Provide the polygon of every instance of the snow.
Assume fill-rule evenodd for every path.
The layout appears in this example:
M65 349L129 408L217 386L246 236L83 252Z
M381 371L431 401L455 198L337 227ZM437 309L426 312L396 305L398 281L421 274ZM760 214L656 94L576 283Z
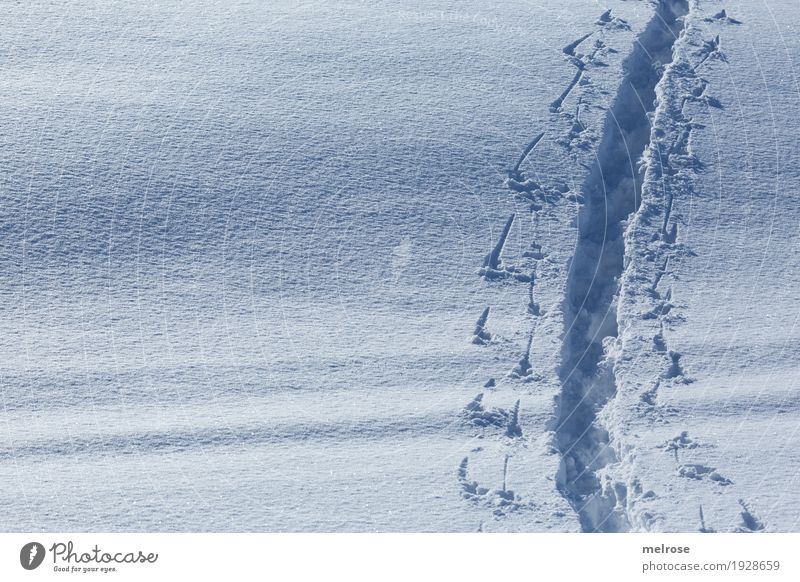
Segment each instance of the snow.
M109 4L83 0L64 6L39 2L9 7L2 79L2 221L0 474L6 531L792 531L797 528L798 409L795 405L798 223L797 77L797 6L790 1L734 4L713 0L512 2L326 2Z
M630 401L616 409L636 450L632 470L657 493L646 509L657 521L652 525L660 530L683 531L697 527L701 505L707 526L722 532L741 528L741 498L771 531L795 531L796 526L797 432L798 423L791 395L797 383L796 340L797 271L793 256L797 243L797 204L788 184L798 184L796 130L790 112L797 105L798 87L791 60L798 55L798 43L786 34L786 26L796 20L796 6L781 4L738 6L719 19L719 7L701 5L680 53L698 74L682 80L686 72L678 72L672 96L683 86L704 87L701 98L686 102L683 115L693 128L688 139L691 173L685 179L661 181L674 200L671 220L677 225L677 249L657 288L671 290L671 311L666 315L662 334L677 371L665 377L655 399L663 417L655 426L651 420L622 410ZM724 479L706 483L672 477L670 464L658 459L655 444L684 430L699 446L680 450L680 462L714 468ZM642 326L632 322L623 349L639 369L631 374L630 386L643 381L642 358L648 339ZM754 66L735 66L746 61Z

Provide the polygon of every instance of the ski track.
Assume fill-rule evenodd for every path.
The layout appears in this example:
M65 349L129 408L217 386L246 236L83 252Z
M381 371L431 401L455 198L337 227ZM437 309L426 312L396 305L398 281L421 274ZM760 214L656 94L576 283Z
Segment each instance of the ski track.
M532 506L532 502L524 502L512 492L506 492L506 474L509 462L523 435L519 419L521 400L517 399L512 410L484 406L484 392L480 392L461 412L462 419L480 431L482 439L486 430L503 431L494 433L506 451L504 462L503 486L500 490L482 486L468 477L470 457L465 457L458 468L457 475L462 494L465 499L483 506L496 508L493 516L498 520L512 511ZM532 241L530 249L522 253L523 260L527 260L526 272L514 266L504 264L502 254L517 213L508 218L494 247L485 257L478 274L487 282L495 282L507 279L528 284L526 312L534 324L545 314L536 299L537 264L548 256L541 244ZM525 176L520 169L544 137L546 132L539 132L527 145L508 174L505 185L516 200L527 204L535 223L537 214L546 205L556 205L562 202L583 203L583 197L561 182L549 187ZM575 51L582 43L605 28L627 29L627 22L614 17L608 9L596 21L597 28L575 40L562 50L570 63L578 69L572 80L550 107L551 113L561 114L562 105L577 86L589 83L583 81L591 66L607 66L596 56L601 52L616 53L601 40L596 40L588 54L580 54ZM540 380L531 360L535 328L529 333L524 350L504 381L526 383ZM491 311L487 306L476 322L471 343L492 346L492 336L486 328ZM580 110L583 103L583 95L579 95L574 120L572 124L576 137L586 129L580 121ZM489 378L483 388L497 388L496 378ZM477 447L472 453L480 453L484 447ZM477 531L483 531L483 521Z
M617 297L626 262L625 228L629 217L638 211L641 200L641 177L638 165L651 140L650 116L656 109L656 88L673 59L673 46L684 29L683 17L689 12L688 1L666 1L658 3L653 18L641 34L625 63L626 72L607 118L603 139L598 149L596 164L582 189L586 202L579 215L579 237L570 267L564 303L565 330L559 374L562 384L557 410L556 443L562 458L557 481L559 489L578 514L584 532L618 532L631 530L627 509L628 485L604 477L603 468L619 461L607 429L598 422L598 411L616 396L617 387L609 348L617 336Z
M692 133L705 127L693 119L689 104L705 109L725 107L709 91L709 82L698 75L698 69L714 60L726 62L718 33L710 40L703 40L709 31L696 16L697 4L693 4L683 20L683 30L673 46L673 60L665 69L657 88L658 106L654 114L650 142L645 151L645 169L640 206L625 231L625 266L617 293L617 318L631 341L628 353L637 352L639 362L635 371L626 363L625 354L615 360L630 395L637 395L629 388L651 375L650 388L639 388L638 403L627 398L617 406L614 398L602 415L610 434L609 441L619 458L602 470L607 482L625 481L630 494L613 510L625 514L631 530L658 530L672 517L647 509L649 499L640 493L646 488L639 478L631 475L636 462L636 446L626 438L624 424L637 417L654 422L669 422L689 416L689 411L660 403L659 390L692 383L694 379L688 375L680 351L674 349L666 333L684 319L676 306L670 281L674 280L672 265L679 264L682 257L694 254L679 239L680 216L674 216L674 194L694 191L693 176L703 171L704 165L692 150ZM675 477L688 481L687 488L725 488L735 483L708 463L698 462L703 449L710 448L683 431L664 448L675 456ZM756 518L750 521L748 507L743 506L742 524L732 531L758 531L765 526ZM702 22L717 25L741 24L722 11L712 18L704 18ZM699 507L699 532L716 532ZM700 449L691 455L691 463L680 461L682 452L696 448ZM641 340L647 337L650 329L653 334L650 355ZM687 528L689 524L672 522L669 527ZM625 490L616 482L616 490Z
M670 268L681 255L692 252L679 242L679 220L673 214L675 192L691 186L690 174L702 171L703 165L691 150L692 132L705 128L684 112L688 103L723 108L697 70L714 60L726 61L719 35L698 45L686 36L699 32L689 0L659 0L649 23L639 34L623 66L624 74L605 120L593 167L578 192L563 186L548 188L524 175L520 169L547 133L541 131L529 142L509 173L506 186L517 201L527 202L533 216L546 205L566 201L579 204L578 239L570 262L562 304L564 329L558 377L560 389L555 408L553 445L560 457L556 487L575 512L583 532L621 532L652 529L664 516L647 511L645 504L659 496L632 473L618 477L632 466L633 448L616 442L619 420L604 413L617 398L618 330L622 295L630 302L647 296L653 307L639 314L642 321L652 320L657 327L650 350L663 361L663 368L639 394L633 413L657 422L682 412L659 403L659 390L666 384L691 384L679 351L671 349L665 330L682 317L674 312ZM505 473L523 434L519 423L520 400L510 409L484 407L482 392L466 406L461 416L479 431L493 430L506 449L501 488L482 486L468 477L470 458L465 456L457 471L463 498L494 510L495 519L536 504L507 491ZM603 29L631 29L608 10L595 23L599 28L582 35L561 50L577 71L567 86L549 106L550 112L573 120L569 135L556 141L568 150L589 145L582 134L587 129L580 120L581 107L586 104L586 91L579 91L574 117L562 111L565 102L579 86L590 85L589 68L608 66L597 56L614 52L598 34L591 50L581 54L577 48ZM505 278L528 283L528 313L534 325L545 314L535 299L537 264L548 255L536 241L522 256L535 262L529 275L503 262L502 253L517 213L510 215L494 248L486 256L479 273L487 282ZM708 447L684 431L663 446L675 459L675 478L708 487L725 488L735 483L709 464L680 460L681 452ZM534 332L529 333L526 348L505 381L528 382L539 380L531 360ZM741 523L734 531L761 531L766 527L745 502L739 499ZM474 326L473 343L490 346L493 337L486 329L491 309L487 306ZM722 11L703 22L715 24L742 24ZM699 532L715 531L699 505ZM630 263L641 260L640 253L652 267L633 269ZM650 278L622 289L628 279L640 279L644 271ZM643 239L657 240L658 251L650 251ZM490 377L484 387L495 388L498 381Z

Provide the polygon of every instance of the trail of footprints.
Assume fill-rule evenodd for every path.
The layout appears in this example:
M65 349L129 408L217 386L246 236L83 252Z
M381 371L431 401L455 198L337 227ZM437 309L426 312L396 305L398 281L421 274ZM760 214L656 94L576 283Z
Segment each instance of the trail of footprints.
M654 382L652 387L640 396L641 402L653 419L666 422L677 414L676 410L659 402L659 391L667 386L673 388L692 383L693 379L686 374L681 354L669 347L664 331L673 323L681 320L681 316L675 310L672 288L663 282L671 277L670 264L680 259L682 254L692 254L678 240L678 222L673 215L673 200L669 189L659 236L659 249L654 253L662 258L648 291L653 307L643 314L643 318L658 320L658 331L653 338L652 349L663 357L664 371ZM675 125L675 139L666 146L666 154L660 157L664 174L674 178L678 175L690 175L703 169L703 163L695 156L691 146L692 133L705 127L692 119L687 110L690 105L699 105L720 110L724 105L709 92L709 82L700 75L701 69L713 60L727 61L721 46L720 36L716 35L713 39L703 41L693 55L694 65L684 61L675 64L675 70L686 90L675 111L670 112ZM662 445L663 450L674 457L676 476L713 487L725 488L734 484L732 480L722 474L713 466L704 463L690 462L685 457L692 451L695 458L697 450L713 446L699 442L684 430ZM733 531L742 532L755 532L765 529L765 525L755 514L744 500L739 499L740 513L740 525ZM730 17L723 10L703 22L737 26L741 22ZM716 532L706 518L701 504L699 511L699 532ZM658 256L652 256L653 262L659 264Z
M653 350L664 356L664 372L640 398L642 404L654 420L665 422L677 412L673 408L659 403L658 392L666 384L673 386L694 382L685 372L680 353L669 348L664 329L682 317L675 313L671 286L662 284L670 271L670 264L683 253L690 254L678 241L678 221L672 216L673 201L669 193L659 234L661 262L647 291L652 300L652 308L643 314L643 318L658 320L659 330L653 338ZM719 35L705 41L696 53L697 64L675 63L681 75L692 87L681 100L675 119L678 125L676 136L661 161L665 173L674 175L682 170L701 171L704 165L692 152L691 143L692 131L705 127L684 114L688 103L701 104L711 108L723 108L722 102L709 93L709 83L698 74L710 59L725 61ZM566 117L571 123L569 131L556 142L568 149L589 147L596 138L589 136L580 118L581 110L589 105L578 95L574 113L564 112L564 104L577 86L589 85L588 69L605 66L603 56L617 51L596 38L586 52L580 51L582 46L604 29L629 29L628 24L608 10L599 17L596 24L599 28L580 37L561 50L576 70L575 75L565 89L550 105L550 112ZM494 247L486 256L478 273L485 281L494 283L506 280L529 284L527 313L534 317L543 316L543 311L535 299L536 263L546 258L542 245L536 242L521 257L534 261L531 269L503 263L503 251L517 215L513 213L507 220ZM534 215L547 205L565 201L582 204L584 198L564 184L546 186L524 174L520 169L546 135L542 131L530 141L509 173L505 184L517 201L525 202ZM462 496L469 501L491 508L497 518L514 511L535 507L534 502L522 498L506 486L509 462L514 456L506 454L500 488L483 486L469 477L469 456L464 457L458 468L457 474ZM511 446L523 436L519 421L520 399L511 408L485 407L483 391L462 409L461 418L466 424L485 433L489 432L508 441ZM681 454L703 446L684 431L663 445L663 449L674 457L677 477L724 487L734 484L713 467L700 463L682 462ZM531 333L526 349L508 375L511 380L531 381L537 379L530 358L533 337ZM492 308L487 305L477 320L471 342L477 345L488 346L494 340L487 327ZM739 499L741 523L734 531L753 532L764 530L765 525L751 510L747 503ZM640 502L654 499L658 496L652 490L644 491L638 479L633 479L631 492ZM742 23L730 17L724 10L703 21L737 25ZM715 531L706 521L701 505L699 532ZM483 388L495 388L498 380L489 377ZM643 511L643 523L653 522L655 517ZM477 531L484 531L482 522Z
M542 245L534 241L522 254L525 265L508 264L503 257L503 251L518 216L514 212L506 221L494 246L484 259L477 274L489 284L518 283L527 284L527 313L534 319L546 314L536 299L537 264L548 257ZM505 185L516 201L525 204L534 216L546 206L565 202L581 204L583 197L562 183L546 185L526 175L521 169L523 163L533 154L545 135L542 131L529 142L508 174ZM520 419L520 399L516 400L511 408L491 407L484 403L485 392L480 392L461 411L461 421L480 432L482 437L490 435L503 440L511 452L523 437ZM564 48L563 53L576 69L575 77L550 106L551 113L562 114L562 107L576 87L589 84L588 71L593 66L604 66L603 55L616 51L597 38L587 53L580 52L581 45L602 29L627 28L627 23L613 16L610 10L600 15L597 21L598 29L584 35ZM505 486L509 464L513 459L513 453L505 456L501 487L485 486L470 478L469 471L470 457L465 457L459 465L457 474L462 496L467 500L493 509L493 514L499 518L513 511L535 507L532 501L524 499ZM525 348L506 376L507 381L532 382L538 379L531 356L534 335L531 331ZM487 326L491 316L491 306L486 306L477 318L471 340L477 346L490 346L497 341ZM585 105L580 95L568 137L569 142L590 143L583 135L586 129L580 121L580 110ZM483 389L494 389L497 385L498 379L489 378ZM484 449L480 446L472 452L479 453Z
M557 140L569 150L573 147L586 147L593 141L585 135L586 129L580 121L581 108L587 106L581 94L578 98L574 115L565 113L562 108L576 87L589 85L589 69L606 66L602 56L616 52L597 37L586 52L581 51L582 45L604 29L628 29L627 22L617 18L609 10L602 13L596 22L597 28L564 47L563 52L567 59L577 69L573 79L550 106L550 112L568 118L570 128L565 138ZM486 256L478 273L486 282L494 284L509 281L528 285L528 299L527 312L533 319L545 315L535 296L537 264L548 256L541 244L534 241L528 250L522 252L522 258L531 262L529 267L507 264L503 259L503 251L517 216L513 213L503 226L496 244ZM533 153L546 134L542 131L530 141L508 174L505 185L517 201L525 204L534 216L546 206L565 202L580 204L584 202L582 195L562 183L546 185L526 175L520 168ZM465 423L485 433L489 432L506 441L512 448L523 435L519 422L520 404L518 399L511 409L485 406L483 391L462 409L461 417ZM511 511L533 506L531 502L524 502L505 488L505 473L511 456L507 456L504 465L503 487L499 489L482 486L468 477L469 457L464 458L458 469L458 480L464 497L471 501L494 507L496 517ZM530 333L525 349L507 375L509 381L531 382L538 379L530 356L534 335ZM477 319L471 341L478 346L491 346L494 339L487 327L492 308L487 305ZM497 379L489 378L483 388L491 389L497 387Z

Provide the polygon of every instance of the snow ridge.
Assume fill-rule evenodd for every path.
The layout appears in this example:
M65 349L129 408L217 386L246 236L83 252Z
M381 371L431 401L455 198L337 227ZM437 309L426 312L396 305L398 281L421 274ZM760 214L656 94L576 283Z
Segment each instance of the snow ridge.
M561 459L557 482L559 490L578 514L584 532L618 532L632 529L627 509L627 485L604 476L603 468L619 461L609 430L601 424L598 413L617 393L614 365L618 331L617 298L627 262L625 232L628 219L639 210L642 188L642 174L639 165L652 140L651 117L657 106L657 88L672 63L674 44L684 30L683 17L689 13L688 0L660 0L653 18L638 38L631 54L625 61L625 75L606 119L604 133L591 174L581 188L585 202L578 217L579 237L570 267L564 301L565 328L559 375L561 391L557 401L555 440Z
M661 398L661 392L695 381L687 372L680 351L675 350L668 333L685 318L672 292L675 265L694 253L678 234L682 218L674 209L676 196L701 196L695 185L696 176L706 167L693 150L693 132L703 130L704 125L696 121L698 111L723 108L722 104L712 93L709 82L697 71L716 60L726 61L715 27L741 23L727 17L724 10L712 18L702 18L704 12L694 3L682 33L673 48L674 57L657 88L658 107L653 116L652 138L646 152L641 206L625 232L626 266L620 285L617 311L620 357L614 364L619 393L601 413L620 461L605 471L608 476L627 484L626 512L632 529L650 531L676 527L675 517L657 510L649 503L658 496L648 488L647 479L639 468L638 447L628 434L629 427L639 419L658 422L670 422L677 412ZM709 463L684 463L679 458L680 451L697 445L684 429L666 450L675 455L675 476L714 488L731 486L734 482ZM715 531L701 507L699 531Z

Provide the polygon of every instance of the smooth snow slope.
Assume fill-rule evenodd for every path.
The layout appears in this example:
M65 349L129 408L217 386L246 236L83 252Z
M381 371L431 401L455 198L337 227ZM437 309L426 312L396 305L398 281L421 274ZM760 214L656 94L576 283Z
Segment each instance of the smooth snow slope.
M572 28L591 30L600 11L579 1L557 7L514 2L497 11L476 3L365 4L357 2L122 5L83 2L11 6L3 62L3 208L2 461L4 529L15 530L475 530L494 517L494 497L486 503L465 500L458 473L463 458L482 444L483 429L461 418L461 411L493 376L501 386L527 344L527 286L484 283L477 270L516 205L502 181L527 144L549 122L548 104L574 76L560 49L573 40ZM577 522L554 485L558 459L546 450L544 425L552 417L552 398L526 404L520 416L531 458L509 465L507 484L526 483L524 517L503 527L574 529ZM471 342L475 322L489 303L515 325L486 349ZM470 475L501 487L503 456L495 452L469 468ZM520 221L509 236L505 253L521 253L530 244ZM519 395L513 390L490 404L510 409ZM616 72L610 69L597 76L613 89Z
M790 1L741 7L715 1L508 2L351 2L109 4L90 1L10 7L3 56L0 187L3 200L0 468L3 529L14 531L578 531L697 530L702 505L706 529L794 529L793 446L798 415L792 404L796 210L790 194L798 186L795 110L798 6Z

